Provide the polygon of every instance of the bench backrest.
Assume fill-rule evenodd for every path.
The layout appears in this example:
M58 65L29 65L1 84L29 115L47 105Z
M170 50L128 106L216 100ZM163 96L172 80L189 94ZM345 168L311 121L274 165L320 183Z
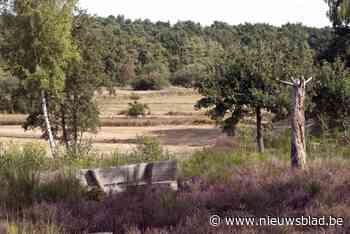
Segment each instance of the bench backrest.
M82 183L87 186L92 187L96 186L102 190L107 193L112 192L123 192L129 186L149 185L154 184L167 184L173 189L177 190L176 174L177 164L175 160L168 161L163 161L151 163L144 163L122 166L118 167L104 168L91 169L85 170L81 170L79 178Z

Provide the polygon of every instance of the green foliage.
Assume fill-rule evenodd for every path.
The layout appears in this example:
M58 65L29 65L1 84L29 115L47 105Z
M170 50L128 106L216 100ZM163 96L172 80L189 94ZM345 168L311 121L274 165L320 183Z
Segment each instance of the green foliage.
M161 76L161 74L157 72L151 72L149 73L141 76L132 81L131 80L131 85L134 90L160 90L165 87L168 86L168 81L165 77Z
M142 117L146 116L148 110L149 113L149 108L147 104L140 103L136 101L132 102L134 103L129 103L129 108L127 112L127 115L133 117L137 117L142 116Z
M198 64L191 64L186 66L182 69L172 74L170 81L172 85L185 87L187 88L194 87L196 82L206 76L206 69L204 65Z
M288 129L286 130L285 130L281 133L277 134L273 132L268 132L266 135L266 141L265 139L266 147L268 148L277 149L285 154L289 154L291 150L290 146L291 138L291 131L292 130Z
M79 180L73 175L75 174L74 170L68 171L62 173L55 176L48 181L37 186L35 190L35 200L39 202L43 201L48 202L61 202L59 201L76 202L82 199L86 198L87 194L87 190L81 186Z
M140 154L146 162L153 161L159 161L165 153L158 139L154 137L142 136L143 137L138 137L138 143L136 151L136 154Z
M21 87L20 80L7 74L2 77L0 74L0 112L11 113L27 113L29 110L26 99L25 95L23 93L23 88Z
M168 86L169 73L168 69L164 64L158 63L150 63L142 66L142 70L140 72L139 76L131 81L130 83L134 90L160 90L167 86Z
M65 68L65 73L64 86L60 96L48 99L50 104L49 108L52 131L55 137L60 139L65 144L68 151L73 152L78 151L82 140L82 135L86 132L97 132L100 125L99 118L99 112L97 104L94 99L95 91L102 85L105 78L103 71L102 52L98 45L100 42L100 37L95 34L95 22L93 18L80 11L79 14L75 16L73 21L72 36L75 43L76 47L80 54L80 59L71 61ZM46 128L42 113L37 111L30 112L25 128L33 128L37 127Z
M277 36L277 33L273 31L264 31L260 34L249 37L249 46L238 45L230 50L222 62L216 64L213 76L202 80L197 86L198 90L204 97L196 104L197 108L210 108L209 115L220 123L225 131L233 135L235 127L243 116L247 114L249 109L254 110L257 108L265 108L268 110L276 110L276 103L280 96L278 84L274 78L280 68L277 63L276 51L279 45L277 39L273 40L269 35ZM269 40L264 40L264 38L269 38Z
M0 150L0 184L2 188L0 194L1 206L15 209L20 208L24 208L36 202L38 202L76 201L85 197L86 191L80 185L78 180L73 176L75 169L68 169L73 165L68 159L64 162L54 162L47 158L47 153L44 147L40 145L27 144L20 148L15 145L3 145Z
M45 167L45 163L46 151L42 147L29 145L25 145L23 149L13 146L0 152L0 183L2 188L0 194L0 199L3 205L11 207L21 207L32 204L34 200L36 186L39 182L40 171Z
M13 11L8 11L7 13L13 12L15 15L8 15L4 21L9 30L5 38L5 47L8 53L4 55L12 66L12 71L15 75L25 79L26 88L30 91L45 90L50 92L55 95L64 88L64 69L69 61L78 58L78 54L73 44L71 35L72 17L72 12L75 2L73 1L67 1L63 6L56 1L43 1L39 3L23 1L16 1Z
M336 60L336 62L332 64L328 63L324 63L319 71L317 78L314 85L314 91L312 97L312 101L314 105L312 113L316 119L323 122L329 129L336 128L341 129L346 131L350 126L350 75L349 71L340 60Z
M101 167L120 166L130 164L149 162L153 162L172 159L174 157L170 153L164 150L158 139L154 137L145 136L137 137L137 146L134 150L129 153L121 153L117 151L113 152L112 156L107 157L101 162L97 162Z
M329 7L329 11L328 9L327 15L335 27L336 26L347 26L350 22L350 2L347 0L324 0L328 5Z
M24 1L18 0L11 4L11 9L3 13L3 24L8 29L4 35L4 43L0 46L4 52L4 58L8 64L13 76L18 77L21 81L31 105L28 120L25 125L25 128L41 126L43 127L43 135L48 137L50 141L50 147L54 146L53 138L51 131L50 120L48 116L45 120L45 128L43 125L44 121L41 115L56 115L56 111L61 103L66 86L66 70L69 64L78 62L80 56L77 48L73 41L72 35L73 13L76 4L75 0L70 0L63 2L55 0L43 1Z
M229 152L210 150L204 150L202 151L198 151L193 154L190 159L184 160L181 164L181 173L180 171L182 177L189 177L200 176L216 181L221 181L226 179L232 175L232 168L243 165L244 164L248 164L254 161L258 161L263 160L262 157L254 153L242 152Z

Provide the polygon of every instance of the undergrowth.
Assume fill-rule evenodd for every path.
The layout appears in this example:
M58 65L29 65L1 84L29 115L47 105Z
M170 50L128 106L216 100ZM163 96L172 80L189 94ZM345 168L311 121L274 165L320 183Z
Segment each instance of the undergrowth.
M232 150L205 149L194 153L184 159L178 159L178 172L179 190L175 192L160 188L153 188L102 197L98 200L91 199L86 191L72 175L80 168L108 167L143 162L150 162L177 158L165 150L155 137L138 137L139 146L128 153L113 152L109 155L102 155L92 152L74 157L62 153L57 159L47 160L45 146L28 144L21 147L14 145L0 145L0 221L0 231L6 229L8 233L84 233L101 232L126 233L132 234L141 233L270 233L350 233L350 206L349 202L350 190L350 176L349 145L342 144L336 137L326 138L308 137L308 168L304 171L294 171L290 169L289 154L289 131L285 132L281 135L271 136L265 141L266 151L263 155L256 152L254 143L250 140L253 132L242 127L234 141L239 142ZM263 217L267 216L292 217L308 216L319 217L324 215L344 218L344 225L337 227L286 226L242 227L228 227L222 226L214 228L209 225L208 220L213 213L222 216L246 216Z

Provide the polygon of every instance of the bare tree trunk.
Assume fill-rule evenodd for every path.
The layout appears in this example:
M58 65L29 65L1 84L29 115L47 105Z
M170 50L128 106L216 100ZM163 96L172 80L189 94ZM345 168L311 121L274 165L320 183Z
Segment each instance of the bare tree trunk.
M298 84L293 86L293 106L291 118L292 135L291 138L291 163L293 168L301 168L301 169L305 168L306 162L306 154L305 131L305 112L304 108L305 92L305 81L301 80Z
M306 166L306 151L305 128L305 111L304 107L305 95L305 89L307 84L312 81L312 77L305 81L305 78L303 77L300 79L294 79L292 76L291 81L279 81L282 83L289 86L293 87L292 105L291 126L292 133L291 140L291 162L292 168L297 168L304 169Z
M261 153L263 153L265 149L264 146L263 136L262 119L261 107L256 107L256 129L257 133L256 138L258 150Z
M230 118L225 121L224 129L223 129L225 133L229 136L233 136L232 137L236 136L236 132L237 126L242 116L242 112L243 112L241 107L237 107L232 113Z
M75 92L73 96L74 99L73 104L75 108L75 111L73 111L73 120L72 118L73 127L72 125L73 131L73 136L74 152L76 156L78 154L79 140L79 135L78 137L79 132L78 119L77 113L79 106L79 104L77 100L77 95Z
M67 131L66 120L66 114L64 105L62 103L61 108L61 119L62 131L62 135L66 148L67 151L69 148L69 143Z
M42 108L44 116L46 127L47 132L48 136L49 148L49 157L52 158L54 157L55 145L54 139L52 134L51 127L48 115L47 106L46 98L45 96L45 92L43 91L41 91L42 104Z

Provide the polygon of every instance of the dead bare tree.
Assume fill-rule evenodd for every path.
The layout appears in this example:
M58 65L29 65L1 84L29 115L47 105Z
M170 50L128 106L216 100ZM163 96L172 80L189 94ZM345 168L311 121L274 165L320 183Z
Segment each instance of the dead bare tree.
M305 90L306 86L312 79L312 77L307 80L303 77L300 79L294 79L292 76L291 82L287 81L279 81L282 83L289 86L293 87L292 98L292 102L291 125L292 132L291 141L291 162L292 168L297 168L304 169L306 165L306 158L307 156L306 151L305 128L305 110L304 106L305 96Z

